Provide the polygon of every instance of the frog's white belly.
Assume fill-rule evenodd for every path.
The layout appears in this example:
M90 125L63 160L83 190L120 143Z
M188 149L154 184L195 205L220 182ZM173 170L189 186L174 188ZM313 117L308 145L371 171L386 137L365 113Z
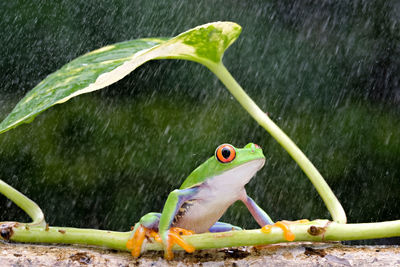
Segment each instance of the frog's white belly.
M211 226L215 224L220 219L227 209L231 205L240 198L243 193L244 185L248 183L255 174L264 164L265 160L263 159L259 159L244 164L223 173L223 174L210 178L199 186L199 190L192 200L189 201L188 204L181 206L186 208L182 215L174 221L173 226L195 231L195 233L200 233L207 232Z

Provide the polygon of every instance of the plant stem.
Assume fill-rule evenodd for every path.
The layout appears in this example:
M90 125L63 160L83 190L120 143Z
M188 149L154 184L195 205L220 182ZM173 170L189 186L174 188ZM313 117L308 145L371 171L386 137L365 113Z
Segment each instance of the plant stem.
M291 156L298 164L311 181L314 186L325 203L334 221L340 223L346 223L347 219L343 208L329 186L315 167L310 161L291 139L268 117L246 93L236 81L225 67L221 61L219 64L211 64L206 61L206 66L218 77L231 93L249 114L265 129L266 129Z
M308 223L294 224L290 225L290 229L295 235L295 241L309 241L316 242L349 240L370 239L400 236L400 220L375 223L351 224L343 224L327 221L329 220L316 220ZM60 243L94 245L121 250L127 250L126 243L133 232L116 232L100 230L59 227L49 227L47 231L44 227L37 226L27 228L24 226L20 225L13 228L13 233L10 240L22 242ZM219 233L208 233L189 236L182 236L187 242L193 245L197 249L205 249L229 247L255 245L261 245L287 242L284 238L282 230L274 226L269 234L263 233L258 229L254 230L234 231ZM145 242L143 246L143 250L162 250L163 248L161 244L157 242ZM181 250L182 248L175 246L174 250Z
M33 201L9 185L4 182L5 181L0 180L0 192L12 201L29 215L32 219L33 221L28 225L36 225L45 226L46 222L45 223L44 215L42 211L38 205Z
M92 245L121 250L126 250L126 243L132 232L120 232L101 230L79 228L61 227L48 227L48 228L40 226L27 227L17 224L12 230L12 234L10 240L18 242L43 243L53 243L76 244Z

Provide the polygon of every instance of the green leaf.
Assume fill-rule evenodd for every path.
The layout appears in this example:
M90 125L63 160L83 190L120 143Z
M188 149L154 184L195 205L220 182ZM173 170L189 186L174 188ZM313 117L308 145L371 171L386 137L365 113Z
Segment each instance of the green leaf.
M231 22L216 22L199 26L189 30L173 38L154 38L138 39L114 44L95 50L75 59L47 77L36 86L22 99L0 125L0 133L3 133L23 123L29 123L39 114L52 106L65 102L78 95L101 89L118 81L147 61L155 59L182 59L194 61L207 66L218 64L221 60L224 52L237 38L241 31L241 26Z

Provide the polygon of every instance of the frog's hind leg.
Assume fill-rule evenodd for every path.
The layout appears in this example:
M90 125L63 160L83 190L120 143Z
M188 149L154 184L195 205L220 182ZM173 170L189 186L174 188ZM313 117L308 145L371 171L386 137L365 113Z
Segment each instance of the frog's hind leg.
M226 232L234 230L243 230L240 227L236 226L233 225L228 223L222 222L216 222L209 230L209 232L215 232L213 233L220 232Z
M142 245L145 238L150 238L150 237L159 242L162 242L160 237L158 234L158 227L161 214L152 212L154 213L149 213L143 216L137 224L136 222L134 229L133 229L131 238L127 241L126 246L131 252L132 256L136 258L140 256Z
M161 213L152 212L150 213L145 214L147 215L142 216L139 222L142 226L148 229L150 229L158 232L160 217L161 217Z

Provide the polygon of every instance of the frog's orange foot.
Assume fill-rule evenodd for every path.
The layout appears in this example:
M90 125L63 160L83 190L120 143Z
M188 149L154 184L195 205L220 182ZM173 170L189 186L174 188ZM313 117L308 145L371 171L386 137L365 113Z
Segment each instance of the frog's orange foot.
M283 220L282 222L288 225L291 224L298 224L307 223L311 222L307 219L299 219L301 220L291 221Z
M139 257L144 239L148 238L152 238L156 241L158 242L162 242L162 241L158 233L151 229L146 228L141 225L139 225L134 234L132 238L127 241L126 245L127 249L132 251L131 252L132 256L135 258Z
M174 259L173 258L173 253L172 249L175 244L176 244L183 248L186 252L191 253L195 251L195 248L182 239L181 235L190 235L194 234L194 231L187 230L182 228L174 227L173 227L169 229L168 233L168 237L167 246L165 252L165 259L170 260Z
M274 227L279 227L283 231L285 239L288 241L294 241L295 237L295 236L291 230L289 229L289 225L294 224L308 223L310 221L306 219L301 219L303 220L291 221L279 221L272 225L266 225L260 229L264 233L270 233L273 226Z

